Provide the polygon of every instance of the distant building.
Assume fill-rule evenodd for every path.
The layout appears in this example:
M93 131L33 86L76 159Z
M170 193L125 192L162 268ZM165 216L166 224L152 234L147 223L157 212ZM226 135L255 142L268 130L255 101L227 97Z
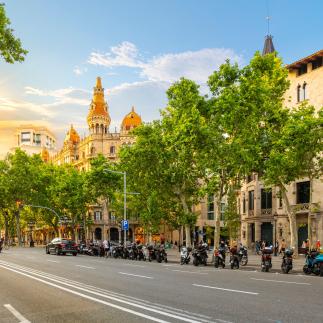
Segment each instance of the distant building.
M32 125L23 125L16 129L16 133L15 135L16 141L16 145L11 150L18 148L22 149L29 155L36 154L40 154L44 161L48 161L51 155L56 154L56 137L48 128L44 127L39 127Z

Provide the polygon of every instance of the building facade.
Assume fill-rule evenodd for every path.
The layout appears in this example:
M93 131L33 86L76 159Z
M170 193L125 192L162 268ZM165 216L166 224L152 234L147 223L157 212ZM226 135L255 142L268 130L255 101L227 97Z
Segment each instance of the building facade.
M109 111L109 107L104 96L104 90L100 77L98 77L93 92L93 96L89 108L87 119L89 134L82 139L72 125L67 132L62 149L51 158L51 162L57 165L70 164L83 171L90 170L91 160L101 154L108 159L112 161L117 160L118 152L123 145L130 145L134 142L134 138L130 132L142 123L141 117L135 112L134 106L131 110L124 118L120 126L120 132L111 132L109 127L111 122ZM114 211L109 206L103 201L91 206L88 212L93 224L88 227L87 234L87 238L99 240L107 239L117 241L121 241L123 234L120 227L120 223L116 219ZM130 218L128 236L130 240L137 238L141 239L142 231L136 218ZM81 228L78 228L79 236L81 238Z
M48 161L50 157L56 153L56 138L54 134L49 130L45 127L38 127L31 125L24 125L16 129L15 137L16 145L11 149L12 151L18 148L22 149L29 155L40 154L44 161Z
M276 239L280 244L283 238L289 245L291 235L289 226L289 222L283 201L280 197L278 189L274 187L270 189L265 187L257 174L252 174L248 176L241 189L239 197L239 202L241 217L241 242L251 248L256 241L264 240L272 242ZM318 240L323 241L323 178L311 180L307 178L303 178L294 182L287 187L287 196L296 215L298 236L298 247L301 247L305 240L309 239L312 245ZM290 108L296 107L305 100L317 109L323 107L323 49L311 55L286 66L288 70L288 78L290 82L290 86L285 95L285 105Z

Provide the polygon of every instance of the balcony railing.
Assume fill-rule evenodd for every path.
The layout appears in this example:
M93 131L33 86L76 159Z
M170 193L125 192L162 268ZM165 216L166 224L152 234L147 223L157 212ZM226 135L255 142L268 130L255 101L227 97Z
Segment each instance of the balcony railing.
M307 211L312 212L318 212L320 210L319 203L298 203L300 204L291 205L292 210L296 213L301 212Z
M261 209L261 215L271 215L272 213L272 208L269 208L265 209Z
M248 216L254 216L254 210L248 210Z

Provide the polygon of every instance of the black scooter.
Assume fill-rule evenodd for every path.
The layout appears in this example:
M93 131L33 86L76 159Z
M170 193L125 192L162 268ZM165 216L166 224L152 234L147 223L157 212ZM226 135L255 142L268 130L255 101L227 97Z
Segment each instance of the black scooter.
M288 274L289 271L292 270L293 266L293 250L291 249L285 249L283 257L281 267L283 273Z

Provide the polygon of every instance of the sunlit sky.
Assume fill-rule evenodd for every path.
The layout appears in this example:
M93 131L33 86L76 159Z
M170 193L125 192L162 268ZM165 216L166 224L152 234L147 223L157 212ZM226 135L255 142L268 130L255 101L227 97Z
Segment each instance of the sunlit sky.
M43 0L2 0L6 5L6 10L15 32L29 52L25 62L12 65L0 60L0 157L4 156L13 143L13 129L22 124L46 125L55 133L60 143L71 123L82 135L87 134L86 118L96 76L101 76L112 121L110 131L119 127L124 115L130 111L133 104L145 122L159 117L159 110L167 104L165 92L171 83L183 76L190 78L205 86L208 76L227 58L242 65L248 62L256 50L262 50L267 28L266 15L271 17L270 32L274 37L274 45L285 63L290 63L323 48L323 0L170 0L93 0L89 1Z

